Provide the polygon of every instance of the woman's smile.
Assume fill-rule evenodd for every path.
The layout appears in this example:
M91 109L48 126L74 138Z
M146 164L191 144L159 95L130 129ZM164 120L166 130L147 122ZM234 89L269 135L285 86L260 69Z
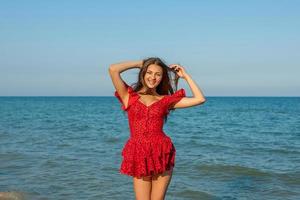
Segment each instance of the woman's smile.
M149 83L153 85L155 85L156 81L157 80L148 80Z

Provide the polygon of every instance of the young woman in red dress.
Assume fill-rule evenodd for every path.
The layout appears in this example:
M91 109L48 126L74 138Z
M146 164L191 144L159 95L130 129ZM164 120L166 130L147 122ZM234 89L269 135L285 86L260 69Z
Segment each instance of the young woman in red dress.
M168 66L159 58L152 57L139 61L130 61L113 64L109 67L109 73L116 90L114 94L118 99L121 104L121 109L127 112L130 132L130 136L123 148L122 152L123 160L120 169L120 173L133 177L133 184L136 200L164 200L168 186L171 180L173 169L175 165L175 158L176 150L171 139L163 130L163 125L170 111L179 108L185 108L203 104L206 100L201 90L187 73L183 66L176 64ZM120 73L133 68L139 68L138 82L132 87L122 80ZM186 97L185 89L174 90L172 84L177 88L178 78L186 80L192 91L194 97ZM171 78L174 74L174 79Z

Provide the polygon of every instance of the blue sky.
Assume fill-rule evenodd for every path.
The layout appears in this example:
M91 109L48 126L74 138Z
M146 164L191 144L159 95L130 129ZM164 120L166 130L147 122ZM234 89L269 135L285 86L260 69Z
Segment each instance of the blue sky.
M108 66L113 63L131 60L138 60L152 56L160 57L169 64L181 63L206 96L300 96L300 1L282 1L278 0L246 1L231 0L223 1L177 1L113 1L71 1L55 0L51 1L25 0L0 0L0 96L112 96L114 88L108 74ZM122 74L123 79L130 83L136 82L137 69L132 69ZM179 87L185 88L188 95L192 94L188 85L184 80L180 80Z

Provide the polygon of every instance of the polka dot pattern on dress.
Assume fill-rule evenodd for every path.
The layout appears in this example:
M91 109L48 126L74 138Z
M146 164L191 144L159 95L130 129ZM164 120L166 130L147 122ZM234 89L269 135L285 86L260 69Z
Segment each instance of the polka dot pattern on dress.
M174 109L173 106L183 98L186 96L185 90L181 88L171 95L167 95L147 106L143 102L139 101L140 96L134 91L132 87L128 85L124 82L125 85L129 94L128 104L126 108L123 102L117 91L114 94L121 104L121 109L127 112L129 126L130 132L130 136L126 142L122 150L122 155L123 159L120 168L120 173L131 176L137 177L150 176L162 173L173 168L175 165L175 161L176 149L171 139L163 130L164 120L164 116L169 114L169 109Z

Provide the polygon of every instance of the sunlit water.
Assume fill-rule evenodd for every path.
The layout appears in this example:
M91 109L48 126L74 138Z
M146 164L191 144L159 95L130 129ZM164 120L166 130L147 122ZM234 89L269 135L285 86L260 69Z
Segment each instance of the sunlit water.
M242 97L207 97L207 102L200 106L176 110L170 114L164 130L172 139L176 148L176 162L172 180L169 186L166 199L170 200L199 199L225 200L256 199L300 199L300 98ZM108 199L116 200L134 199L132 178L118 173L121 161L121 150L129 135L128 123L126 114L121 111L119 103L115 97L0 97L0 192L13 192L21 199Z

